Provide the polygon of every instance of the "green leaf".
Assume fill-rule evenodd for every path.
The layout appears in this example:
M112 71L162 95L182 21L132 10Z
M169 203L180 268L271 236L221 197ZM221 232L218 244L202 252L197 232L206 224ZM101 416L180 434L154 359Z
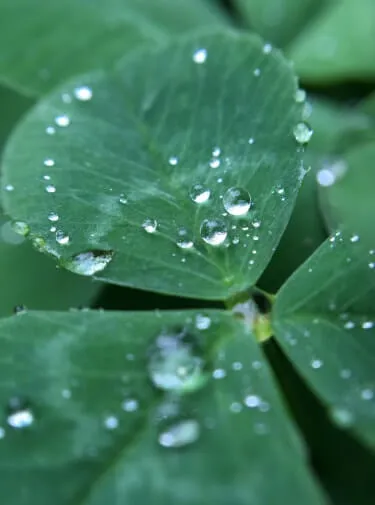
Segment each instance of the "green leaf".
M303 182L289 223L277 249L270 263L260 281L260 285L269 292L276 292L286 280L317 248L324 241L327 236L319 203L318 192L317 175L320 170L326 170L333 166L341 158L343 150L356 143L361 142L372 135L373 124L367 115L361 111L318 98L314 96L306 102L305 111L314 133L306 151L304 162L310 169Z
M298 0L298 3L294 0L235 0L242 15L245 19L248 25L268 40L278 46L283 47L287 45L305 26L329 0Z
M332 174L332 184L320 188L321 203L324 215L329 228L334 230L344 226L360 236L361 240L365 241L368 245L373 245L374 229L373 217L375 213L375 206L373 188L375 181L374 167L375 151L375 142L368 142L353 148L347 152L331 170Z
M358 438L375 449L375 311L374 307L375 285L375 249L370 249L355 235L351 235L346 232L337 232L292 276L278 294L273 313L273 326L277 340L300 373L327 407L333 421L343 429L351 429Z
M289 66L278 52L262 45L257 37L232 33L220 33L187 38L153 51L144 51L123 62L113 74L88 75L71 81L39 103L16 131L8 146L4 161L4 185L12 184L16 190L4 194L5 209L15 218L29 223L32 237L42 237L46 250L74 271L81 270L72 256L89 251L113 251L113 260L97 277L109 282L174 294L209 299L224 299L254 284L266 266L288 221L303 174L301 167L301 151L292 132L300 118L301 106L295 102L296 82ZM59 214L57 242L47 217L51 211ZM233 206L229 200L237 193L232 188L240 188L243 198L242 206ZM92 99L84 101L73 98L83 90L93 95ZM253 206L247 211L249 193ZM69 96L69 104L62 101L61 96ZM213 222L217 230L208 230Z
M214 7L209 8L203 0L157 0L106 0L63 0L2 0L0 4L0 17L2 21L2 29L0 33L0 47L5 48L0 55L0 80L29 94L38 95L46 92L70 76L94 69L107 68L120 58L140 45L163 42L170 36L194 29L222 24L222 17Z
M55 264L49 259L32 250L30 244L24 242L24 238L13 231L10 220L3 213L0 208L0 317L10 315L15 306L22 305L35 309L47 309L62 310L73 306L89 304L99 290L100 286L85 279L81 279L61 270L57 270ZM0 103L4 112L0 124L0 149L12 127L21 115L31 106L32 102L10 90L0 87Z
M1 488L10 505L30 505L30 495L40 505L80 503L87 505L103 505L109 503L129 503L143 505L147 503L199 505L206 502L221 505L277 505L282 495L289 505L317 505L325 502L304 463L305 455L280 398L268 366L252 334L230 314L216 311L200 314L192 311L159 313L79 312L74 313L38 312L16 316L0 321L3 363L1 368L0 397L5 408L2 429L1 451L7 462L0 475ZM156 390L150 379L150 349L160 335L173 337L183 327L191 342L197 338L208 379L194 392L178 395ZM190 430L185 427L176 440L190 439L181 449L166 446L175 440L165 435L168 426L175 426L183 420L190 421ZM29 425L13 428L9 425Z
M367 80L375 78L375 55L374 46L375 20L375 4L373 0L359 0L355 2L351 0L337 0L331 2L309 26L296 38L288 49L288 54L294 62L297 73L305 82L315 83L330 82L351 79L360 79ZM353 26L359 27L353 31Z

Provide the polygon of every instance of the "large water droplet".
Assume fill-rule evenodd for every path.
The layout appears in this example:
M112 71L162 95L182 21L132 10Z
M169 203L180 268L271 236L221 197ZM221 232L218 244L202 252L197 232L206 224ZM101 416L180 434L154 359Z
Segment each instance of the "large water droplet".
M26 237L29 233L30 230L28 225L26 222L20 221L16 221L12 223L12 227L14 232L24 237Z
M28 405L24 401L19 398L13 398L9 401L8 408L9 412L7 418L7 422L10 427L17 429L21 429L30 427L34 422L34 415L32 411Z
M203 240L208 244L214 246L218 246L222 244L227 237L227 227L224 221L220 219L206 219L202 221L200 228L200 234Z
M65 268L77 274L87 276L91 276L99 272L103 271L106 267L111 261L113 257L113 251L95 250L77 254L68 260L64 260L62 264Z
M200 350L195 336L183 329L162 332L156 339L155 343L150 349L149 354L148 369L150 377L154 385L160 389L174 391L193 391L201 387L205 382L207 377L204 371L204 367L205 363Z
M313 134L313 130L307 123L301 122L294 127L293 132L295 139L298 143L302 145L307 144L310 140Z
M153 219L147 218L142 224L143 229L148 233L154 233L157 229L157 221Z
M58 230L56 233L56 242L60 245L68 245L70 241L70 236L61 230Z
M226 211L230 214L234 216L242 216L246 214L249 210L251 205L251 199L250 195L247 190L237 187L232 187L226 191L223 197L223 204Z
M158 437L158 441L161 446L168 448L177 448L184 447L193 443L197 441L200 435L200 426L197 420L191 419L186 419L175 423L171 424L160 432Z
M209 200L211 192L208 188L200 184L196 184L194 185L193 185L190 191L190 196L192 200L193 201L198 204L201 204L206 202Z

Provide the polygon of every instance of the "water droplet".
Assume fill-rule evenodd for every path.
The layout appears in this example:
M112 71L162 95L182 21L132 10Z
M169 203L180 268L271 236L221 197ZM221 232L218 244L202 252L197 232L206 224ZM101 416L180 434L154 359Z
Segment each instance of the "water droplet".
M262 363L260 361L256 360L252 362L252 365L253 369L258 370L262 368Z
M263 47L263 51L265 54L269 54L272 50L272 45L269 43L265 43Z
M240 402L232 402L230 406L230 411L234 413L238 413L242 411L243 407Z
M54 212L50 212L48 215L48 220L52 222L56 222L60 219L59 218L58 214Z
M340 372L340 377L343 379L349 379L352 375L352 373L350 369L342 369Z
M194 185L193 185L190 191L190 197L192 201L198 204L206 203L209 199L211 194L210 189L200 184L196 184Z
M177 241L176 243L179 248L184 249L189 249L193 248L194 244L192 240L190 238L186 229L182 228L178 230L178 236Z
M323 365L323 361L319 359L313 359L310 364L313 369L320 369Z
M360 239L361 238L357 235L352 235L350 239L351 242L354 243L358 242Z
M143 229L148 233L154 233L157 229L157 221L153 219L147 218L142 224Z
M74 89L74 95L77 100L84 101L90 101L93 95L93 92L91 88L87 86L81 86Z
M244 402L245 405L250 408L255 408L260 406L261 402L261 400L258 396L254 395L249 395L245 397Z
M228 188L223 197L223 204L226 211L230 214L234 216L242 216L246 214L249 210L251 205L251 199L250 195L246 189L236 187Z
M174 156L171 156L168 161L168 163L172 166L176 166L178 163L178 157Z
M233 362L232 364L232 368L234 371L238 371L242 370L243 366L243 364L242 363L237 361L238 362Z
M104 423L105 427L109 430L113 430L117 428L119 424L119 423L118 419L114 416L108 416L104 421Z
M49 135L54 135L56 131L54 127L52 126L48 126L46 129L46 133Z
M197 420L190 419L186 419L175 423L171 424L160 432L158 437L158 441L160 445L166 448L177 448L184 447L193 443L197 441L200 435L200 426Z
M49 167L53 167L55 165L55 161L53 159L49 158L44 160L44 166Z
M364 400L372 400L374 397L374 392L373 390L369 388L366 388L361 391L361 398Z
M4 428L0 427L0 440L4 438L5 436L5 432Z
M212 377L215 379L222 379L226 377L226 372L225 370L221 368L216 368L212 373Z
M333 407L330 413L332 420L337 423L340 427L344 428L349 427L353 424L354 418L353 414L348 410L346 408L338 407Z
M375 263L374 262L370 262L368 265L370 269L374 269L375 267Z
M221 162L218 158L215 158L211 159L211 160L209 164L211 168L218 168L220 166Z
M72 394L70 390L68 389L63 389L61 392L62 397L65 399L70 399Z
M211 325L211 320L209 316L201 315L203 314L198 314L195 319L195 324L196 328L200 330L204 330L208 329Z
M318 184L323 187L327 187L331 186L335 183L336 179L336 176L333 171L328 168L324 168L324 169L319 170L316 175L316 179Z
M72 98L69 93L62 93L61 98L63 102L67 104L72 102Z
M214 246L218 246L222 244L227 237L227 227L224 221L217 219L206 219L202 221L200 228L200 234L203 240L208 244Z
M30 230L28 225L26 222L20 221L16 221L12 223L12 228L14 232L21 236L25 237L29 234Z
M220 156L221 152L221 149L218 147L214 147L212 151L212 155L213 157L217 157Z
M306 91L302 89L298 89L295 94L295 100L297 103L301 103L305 102L306 98Z
M347 329L353 329L355 327L355 323L352 321L348 321L344 324L344 328Z
M87 276L91 276L99 272L103 271L106 267L111 261L113 257L113 251L95 250L77 254L68 260L62 261L62 266L67 269L77 274Z
M70 241L70 237L66 233L61 230L58 230L56 233L56 242L61 245L68 245Z
M56 191L56 187L53 185L47 185L45 189L47 193L55 193Z
M253 74L255 77L259 77L261 73L261 70L259 68L255 68L253 72Z
M24 305L16 305L13 310L14 312L17 316L22 315L27 313L27 307Z
M26 405L24 401L19 398L13 398L9 401L8 408L9 413L7 417L7 424L11 427L17 429L21 429L30 427L34 422L34 415L31 409Z
M302 145L307 144L310 140L313 134L313 130L307 123L301 122L294 127L293 132L295 139L298 143Z
M65 114L57 116L56 115L55 121L56 125L62 127L66 127L70 125L70 117Z
M187 392L196 390L202 386L206 380L206 375L203 370L205 364L196 337L185 329L162 332L156 339L156 341L149 351L148 371L153 384L160 389L182 392Z
M372 329L374 326L374 322L372 321L366 321L364 322L363 322L361 326L363 330L364 329L366 330L368 329Z
M4 189L6 190L4 191L10 192L14 191L15 188L14 187L12 184L8 184L6 185L5 185Z
M124 402L122 404L122 409L127 412L134 412L138 409L139 405L138 401L137 400L133 398L131 398L124 400Z
M203 48L201 48L194 52L193 57L193 61L198 64L201 64L205 62L207 58L207 50Z

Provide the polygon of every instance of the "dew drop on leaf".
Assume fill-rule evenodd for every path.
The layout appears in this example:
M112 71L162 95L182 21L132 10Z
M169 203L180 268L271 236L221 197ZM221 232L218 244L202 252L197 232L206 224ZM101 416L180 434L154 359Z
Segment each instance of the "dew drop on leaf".
M129 399L124 400L122 404L122 409L126 412L134 412L137 410L139 405L137 400L133 398L129 398Z
M113 416L108 416L104 421L104 426L109 430L113 430L117 428L119 424L117 417Z
M306 99L306 91L302 89L298 89L295 94L295 101L298 103L304 103Z
M92 99L93 93L91 88L87 86L81 86L74 89L74 95L77 100L84 101L88 101Z
M25 237L29 234L30 230L28 225L26 222L20 221L14 221L12 224L13 231L19 235Z
M297 143L303 145L307 144L310 140L313 134L313 130L312 129L308 124L304 122L300 122L294 127L293 132L295 139Z
M340 407L333 407L330 413L330 415L333 421L339 426L343 428L347 428L351 426L352 425L354 421L354 417L352 413L348 410L346 408Z
M168 391L187 392L194 391L202 387L206 380L206 375L204 371L205 362L202 356L196 337L185 329L177 330L165 331L158 335L154 344L149 350L148 363L148 371L152 382L157 388Z
M102 250L94 250L77 254L68 260L62 261L62 266L68 270L74 273L81 275L87 276L91 276L99 272L103 271L106 267L111 261L113 257L113 251L109 250L108 251Z
M13 312L17 315L22 315L27 313L27 307L24 305L18 305L14 307Z
M55 165L55 161L53 159L49 158L48 158L44 160L44 166L49 167L53 167Z
M195 325L198 330L204 330L208 329L211 325L211 318L202 314L198 314L196 317L195 321Z
M167 448L177 448L184 447L193 443L197 441L200 435L200 426L197 420L191 419L186 419L173 423L166 427L159 433L158 437L158 441L161 446Z
M4 428L0 427L0 440L4 438L5 436L5 432Z
M67 115L63 114L63 115L56 116L55 121L56 125L62 127L66 127L70 125L70 119Z
M179 248L184 249L189 249L193 248L194 244L185 228L180 228L178 231L178 236L177 241L176 243Z
M193 55L193 61L198 64L201 64L205 62L207 58L207 50L203 48L196 50Z
M190 197L192 201L198 204L201 204L206 202L209 200L211 192L208 188L200 184L194 184L191 189L190 192Z
M30 408L22 399L15 397L10 400L8 405L8 409L7 424L11 427L17 429L22 429L30 427L34 422L34 414Z
M47 193L55 193L56 191L56 187L54 185L48 184L50 185L47 185L45 189Z
M52 222L57 222L59 220L59 216L58 215L56 212L50 212L48 215L48 220Z
M157 229L157 221L153 219L148 218L144 220L144 221L142 224L143 229L148 233L154 233Z
M68 245L70 241L70 237L66 233L61 230L58 230L56 233L56 242L60 245Z
M206 219L202 221L200 228L200 234L203 241L212 246L218 246L222 244L226 240L227 236L227 227L224 221L220 219Z
M237 187L233 187L228 189L225 193L223 197L223 204L226 211L230 214L234 216L243 216L249 211L251 204L251 199L250 195L247 190Z

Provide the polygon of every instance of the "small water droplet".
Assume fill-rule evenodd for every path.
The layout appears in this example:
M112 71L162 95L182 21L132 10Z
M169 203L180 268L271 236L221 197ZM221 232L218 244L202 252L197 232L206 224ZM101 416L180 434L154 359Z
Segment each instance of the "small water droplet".
M55 165L55 161L53 159L49 158L48 158L44 160L44 166L49 167L53 167Z
M338 407L333 407L330 412L331 417L333 421L343 428L349 427L353 424L354 418L353 414L348 410L346 408Z
M12 184L8 184L6 185L5 185L4 189L6 190L4 191L10 192L14 191L15 188L14 187Z
M248 140L248 142L250 145L254 144L254 138L252 137L251 136Z
M361 391L361 398L366 401L371 400L374 398L374 392L373 390L369 388L366 388Z
M244 402L245 405L250 408L254 408L259 407L261 403L261 399L256 395L249 395L245 397Z
M18 316L21 315L26 314L28 309L27 308L25 305L18 305L13 308L14 313Z
M50 212L48 215L48 220L52 222L56 222L60 219L59 218L58 214L54 212Z
M98 250L94 250L77 254L71 258L67 260L62 260L62 266L67 269L77 274L87 276L91 276L95 274L104 270L111 261L114 255L113 251Z
M218 147L214 147L212 151L212 155L213 157L217 157L220 156L221 152L221 149Z
M29 234L30 230L28 225L26 222L20 221L14 221L12 224L12 228L14 232L21 236L25 237Z
M178 236L177 241L176 243L179 248L184 249L189 249L193 248L194 244L192 240L191 240L187 231L185 228L180 228L178 231Z
M88 101L92 99L93 93L92 89L90 87L86 86L81 86L74 89L74 95L77 100L84 101Z
M375 267L375 263L374 262L370 262L368 265L370 269L374 269Z
M60 245L68 245L70 242L70 237L66 233L61 230L58 230L56 233L56 242Z
M46 133L49 135L54 135L56 131L54 127L52 126L48 126L46 129Z
M216 158L215 158L211 159L211 160L209 164L211 168L215 168L214 169L219 167L221 163L220 159Z
M137 400L133 398L129 398L129 399L124 400L122 404L122 409L126 412L134 412L138 409L139 405L139 404Z
M272 45L269 43L265 43L263 47L263 51L265 54L269 54L272 50Z
M218 246L223 244L227 237L227 227L224 221L217 219L206 219L202 221L200 228L200 234L203 241L212 246Z
M168 163L172 166L176 166L177 165L179 160L178 161L178 157L174 156L172 156L168 159Z
M205 62L207 58L207 50L203 48L199 48L201 49L196 50L193 55L193 61L198 64L201 64Z
M71 391L72 390L67 389L63 389L61 392L62 397L65 399L70 399L72 394Z
M148 369L150 377L154 385L163 390L186 392L197 390L203 385L206 380L206 375L204 372L204 361L196 337L185 329L166 331L157 336L155 343L150 349L149 354Z
M261 70L259 68L255 68L253 72L253 74L255 77L259 77L261 73Z
M195 319L195 324L196 328L200 330L204 330L208 329L211 325L211 318L202 314L198 314Z
M238 413L242 411L243 410L243 406L238 402L232 402L230 406L230 411L234 413Z
M8 410L7 423L10 427L17 429L21 429L30 427L34 422L34 414L30 408L22 399L18 398L12 398L9 402L8 406Z
M147 218L142 224L143 229L148 233L151 233L149 234L156 232L157 228L157 221L154 219Z
M342 369L340 372L340 377L343 379L349 379L352 375L352 373L350 369Z
M360 239L359 235L355 235L357 234L353 235L352 235L350 239L350 242L355 243L359 241Z
M197 441L200 435L200 426L197 420L190 419L185 419L171 424L160 432L158 436L158 441L161 446L167 448L177 448L184 447L193 443Z
M234 216L242 216L246 214L249 210L251 205L251 199L250 195L246 189L236 187L228 188L223 197L223 204L226 211L230 214Z
M298 103L304 103L306 99L306 91L302 89L298 89L295 94L295 101Z
M65 114L63 114L55 117L55 121L56 125L62 127L66 127L70 125L70 117Z
M312 129L308 124L304 122L300 122L294 127L293 132L295 139L298 143L302 145L307 144L310 140L313 134L313 130Z
M316 175L316 179L318 184L323 187L327 187L331 186L335 183L336 179L336 175L335 174L332 170L328 168L324 168L324 169L319 170Z
M45 189L47 193L55 193L56 191L56 187L53 185L47 185Z
M374 322L372 321L364 321L361 326L363 330L364 328L365 330L369 329L372 329L374 326Z
M119 424L118 418L114 416L108 416L104 421L104 423L105 427L109 430L113 430L117 428Z
M221 368L216 368L212 373L212 377L215 379L222 379L226 377L226 372L225 370Z
M346 323L345 321L344 328L347 329L353 329L355 327L355 323L352 321L347 321Z
M313 369L320 369L323 365L323 361L319 359L313 359L310 364Z
M232 368L234 371L238 371L242 370L243 366L244 365L240 362L237 361L232 363Z
M200 184L194 184L191 189L190 192L190 197L192 201L198 204L206 203L209 199L211 194L210 189Z
M0 427L0 440L4 438L5 436L5 432L4 428Z

